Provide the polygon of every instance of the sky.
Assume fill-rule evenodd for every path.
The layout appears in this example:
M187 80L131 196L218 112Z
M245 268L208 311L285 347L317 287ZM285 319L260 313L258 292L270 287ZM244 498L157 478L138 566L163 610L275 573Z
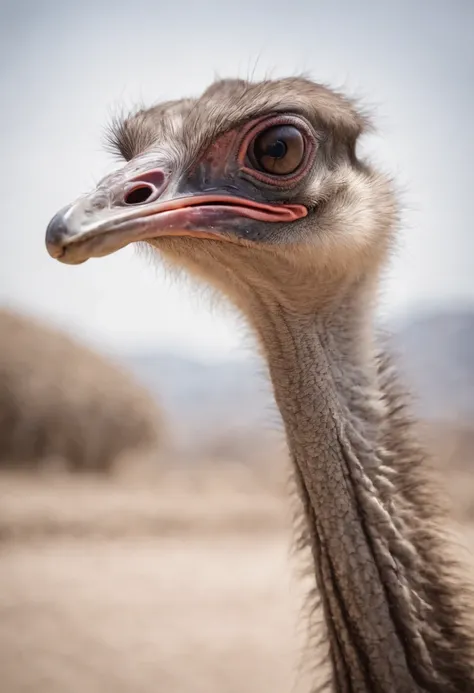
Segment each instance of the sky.
M313 79L342 89L372 109L379 132L362 143L361 151L394 176L402 195L404 214L399 246L384 283L381 312L389 317L406 313L419 305L474 301L474 230L472 220L474 139L472 132L474 97L474 3L470 0L342 0L202 2L122 1L0 0L0 196L1 204L0 303L47 319L103 350L112 352L165 349L209 360L246 354L241 320L225 307L216 308L191 284L170 279L157 264L153 266L129 247L107 258L72 267L51 260L44 247L46 224L57 210L91 188L105 174L118 165L103 148L103 129L115 110L199 93L218 75L228 77L285 76L307 71Z

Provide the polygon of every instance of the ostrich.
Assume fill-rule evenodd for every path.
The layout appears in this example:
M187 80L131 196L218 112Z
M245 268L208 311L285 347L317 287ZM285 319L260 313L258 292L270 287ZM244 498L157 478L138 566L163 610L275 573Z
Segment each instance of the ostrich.
M127 163L117 172L104 178L94 191L58 212L49 223L45 240L51 256L65 263L76 264L112 253L132 242L145 241L168 260L193 273L225 294L246 317L258 338L284 424L302 509L303 525L301 544L311 548L311 571L320 597L331 673L326 687L338 693L474 692L474 648L468 620L467 590L443 532L444 514L430 485L423 452L389 357L379 347L372 321L379 276L392 247L397 223L397 205L390 181L356 156L356 142L371 124L347 97L301 77L252 83L233 79L214 82L199 98L166 102L113 122L109 140Z

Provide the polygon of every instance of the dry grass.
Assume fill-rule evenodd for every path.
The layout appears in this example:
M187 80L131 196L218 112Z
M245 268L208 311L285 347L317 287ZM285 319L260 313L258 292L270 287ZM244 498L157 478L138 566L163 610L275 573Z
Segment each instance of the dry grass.
M216 535L230 533L246 534L269 533L289 527L290 515L284 483L266 486L246 469L224 467L197 470L193 473L181 470L159 474L150 478L106 477L89 474L77 477L62 473L33 476L25 474L6 473L0 474L0 542L30 541L49 538L72 537L100 538L166 536L178 533Z
M38 323L5 310L0 311L0 466L40 467L45 459L58 458L64 460L70 470L98 469L109 470L118 455L126 450L155 446L161 437L161 417L152 398L122 369L61 333Z

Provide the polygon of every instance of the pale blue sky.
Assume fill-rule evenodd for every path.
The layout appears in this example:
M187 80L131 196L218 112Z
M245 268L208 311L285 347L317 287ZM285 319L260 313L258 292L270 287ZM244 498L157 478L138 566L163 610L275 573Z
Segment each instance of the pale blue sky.
M110 0L76 3L56 1L0 3L0 149L2 156L0 179L2 214L0 269L0 301L49 318L107 350L162 347L212 358L241 353L242 331L232 316L209 310L208 302L184 285L170 282L128 248L111 257L75 267L63 266L49 258L44 248L44 230L54 211L92 187L115 164L101 147L102 129L113 107L198 93L213 79L215 71L224 76L283 75L308 70L315 79L344 88L374 108L380 133L364 145L386 169L392 171L404 190L405 220L401 243L384 288L384 313L404 311L415 303L457 299L474 301L474 232L472 218L474 140L472 134L474 95L474 3L470 0L407 0L388 2L383 0L262 2L137 2Z

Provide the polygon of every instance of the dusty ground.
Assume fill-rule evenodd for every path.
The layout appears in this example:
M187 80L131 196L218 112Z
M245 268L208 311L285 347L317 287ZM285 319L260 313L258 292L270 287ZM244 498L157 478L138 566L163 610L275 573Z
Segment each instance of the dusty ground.
M184 484L176 479L161 486L59 477L36 479L2 475L0 479L0 689L2 693L202 693L296 693L309 688L298 671L303 631L297 626L303 591L290 561L289 511L283 493L247 487L242 483L218 483L213 475L211 482ZM474 530L465 528L461 541L474 549Z
M213 483L187 485L170 480L158 493L155 486L115 484L107 481L47 477L39 480L3 475L0 479L0 686L1 693L94 693L98 692L131 693L163 691L169 693L232 692L259 693L298 690L299 639L297 624L301 587L289 568L290 539L287 507L278 494L235 489Z
M120 540L57 540L40 544L8 546L1 556L0 600L0 668L3 693L43 692L54 693L96 693L110 691L116 693L175 692L290 692L297 660L296 613L299 602L287 568L287 544L285 536L241 538L235 535L231 539L206 537Z

